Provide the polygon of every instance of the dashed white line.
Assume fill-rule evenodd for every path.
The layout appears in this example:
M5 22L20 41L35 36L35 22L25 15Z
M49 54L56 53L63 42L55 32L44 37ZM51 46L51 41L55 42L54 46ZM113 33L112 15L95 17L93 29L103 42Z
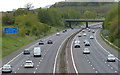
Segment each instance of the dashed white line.
M37 71L37 68L36 69Z
M94 66L93 69L95 69Z
M38 64L37 66L39 66Z
M113 67L110 68L113 69Z
M36 73L35 70L34 73Z
M117 73L117 71L114 72Z
M108 66L110 66L109 64Z
M94 71L97 73L98 73L98 71Z
M89 61L89 63L90 63L90 62Z
M16 73L16 72L15 71L15 73Z

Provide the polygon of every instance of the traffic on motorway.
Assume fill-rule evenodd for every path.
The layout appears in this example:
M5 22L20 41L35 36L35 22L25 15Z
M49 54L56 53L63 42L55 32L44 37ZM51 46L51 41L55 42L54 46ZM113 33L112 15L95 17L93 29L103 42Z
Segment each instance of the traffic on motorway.
M47 72L48 73L52 73L51 67L52 68L55 66L53 65L55 60L54 59L56 55L58 49L61 44L61 42L65 42L61 40L63 40L69 36L73 33L74 33L80 29L76 29L72 28L73 29L64 30L61 32L59 32L44 40L45 39L40 39L33 47L24 49L21 55L17 57L9 63L9 62L6 64L2 66L2 73L43 73ZM75 62L72 64L75 64L74 69L75 67L77 72L78 70L78 73L117 73L118 71L118 61L114 55L112 54L107 53L97 44L96 39L96 34L99 29L100 31L100 28L96 29L85 28L87 29L84 29L74 37L73 42L72 44L71 42L73 56L71 55L74 59L72 62ZM51 65L52 66L48 66L50 63ZM46 67L47 65L48 67Z

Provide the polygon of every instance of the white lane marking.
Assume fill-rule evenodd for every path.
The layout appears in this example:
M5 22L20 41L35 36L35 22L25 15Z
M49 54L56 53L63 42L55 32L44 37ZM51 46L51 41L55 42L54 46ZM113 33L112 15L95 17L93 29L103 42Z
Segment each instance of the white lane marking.
M35 70L34 73L36 73Z
M38 64L37 66L39 66Z
M16 72L15 71L15 73L16 73Z
M117 71L114 72L117 73Z
M40 61L39 64L41 63Z
M110 68L113 69L113 67Z
M95 69L94 66L93 69Z
M18 69L19 71L19 68Z
M92 68L92 65L91 66Z
M36 69L37 71L37 68Z
M107 63L106 61L105 63Z
M75 62L73 55L73 48L72 50L73 43L75 39L75 36L73 40L72 39L71 48L71 55L73 64L75 71L77 74L78 75L78 71L76 67Z
M60 47L61 48L63 43L68 39L68 37L70 37L72 34L71 35L67 37L61 44L58 50L55 58L53 71L53 75L55 74L56 66L58 55L60 51Z
M110 66L109 64L108 66Z
M22 66L22 65L21 64L21 66Z
M104 48L103 47L102 45L100 45L101 44L97 41L96 37L96 33L99 31L97 30L94 35L95 37L96 42L97 42L101 48L103 48L103 50L107 52L108 54L112 54L109 52ZM116 57L117 60L120 61L120 59L119 59Z
M98 73L98 71L95 72Z
M90 62L89 61L89 63L90 63Z

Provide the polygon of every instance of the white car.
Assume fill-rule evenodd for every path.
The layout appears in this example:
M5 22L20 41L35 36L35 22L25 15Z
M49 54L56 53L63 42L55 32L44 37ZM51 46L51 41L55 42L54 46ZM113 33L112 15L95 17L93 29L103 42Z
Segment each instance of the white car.
M82 32L85 32L85 30L82 30Z
M2 73L11 73L12 71L11 65L4 65L2 68Z
M90 46L90 45L89 41L86 41L85 44L85 46Z
M77 43L80 44L80 40L76 39L74 43L77 44Z
M88 48L84 48L83 50L83 54L90 54L90 50Z
M90 30L89 28L88 32L92 31Z
M83 36L86 36L88 34L84 33Z
M81 37L83 35L79 34L78 37Z
M24 65L25 68L33 68L34 67L34 63L30 60L27 60Z
M116 58L114 55L110 54L109 54L107 58L107 61L110 62L115 62Z
M93 31L92 29L92 33L95 33L94 29Z
M56 33L56 36L59 36L60 34L61 33Z
M80 44L79 43L75 43L74 46L74 48L80 48Z
M94 39L94 36L92 35L90 35L90 39Z

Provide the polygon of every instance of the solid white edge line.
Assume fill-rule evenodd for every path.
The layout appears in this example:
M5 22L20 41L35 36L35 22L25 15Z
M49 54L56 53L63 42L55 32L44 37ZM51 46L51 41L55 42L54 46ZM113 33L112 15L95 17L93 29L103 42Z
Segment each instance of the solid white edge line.
M69 36L63 41L58 49L55 59L53 71L53 75L55 74L56 66L58 55L60 51L60 49L62 46L62 45L68 38L69 37L72 35L74 34L72 34Z
M104 48L102 49L108 53L108 54L112 54L106 50L106 49L101 46L103 45L100 45L101 44L97 41L96 37L96 33L99 31L97 30L94 35L95 37L96 42L97 42L101 48ZM119 59L116 57L117 60L120 61L120 59Z
M77 74L78 75L78 71L76 67L73 55L73 48L72 50L73 43L75 39L75 36L73 40L72 39L71 48L71 55L73 64L75 71Z

